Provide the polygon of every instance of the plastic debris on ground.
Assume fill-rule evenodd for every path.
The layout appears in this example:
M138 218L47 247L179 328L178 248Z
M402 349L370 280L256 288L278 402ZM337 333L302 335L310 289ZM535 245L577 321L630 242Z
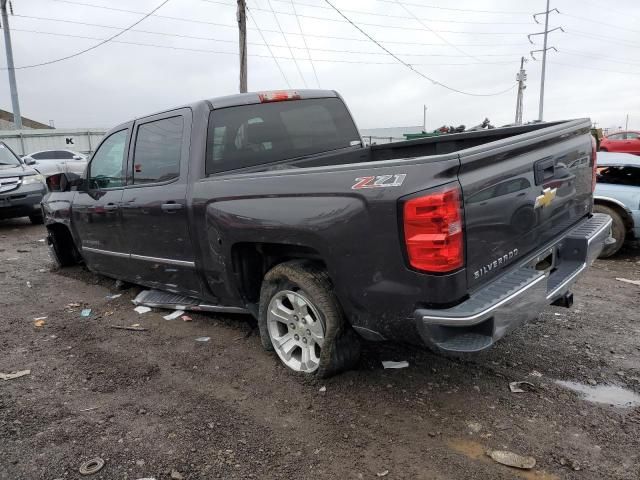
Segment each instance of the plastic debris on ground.
M120 298L119 297L123 294L111 294L104 297L109 300Z
M81 306L79 305L81 304L73 302L75 303L71 303L67 304L65 308L71 309L69 308L76 308Z
M383 364L384 369L396 369L407 368L410 364L406 361L382 361L382 366Z
M42 327L46 324L45 319L47 317L42 317L44 318L36 319L34 321L34 326L37 327Z
M187 315L184 315L181 317L182 321L187 322L191 322L192 320L192 318L191 317Z
M524 381L519 381L517 382L511 382L509 383L509 387L512 393L524 393L531 390L535 389L535 385L530 382ZM529 388L524 389L521 387L526 386Z
M162 317L166 320L173 320L179 317L185 313L183 310L175 310L177 311Z
M42 316L40 317L36 317L32 320L36 321L43 320L47 319L47 316Z
M619 281L635 285L640 286L640 280L634 280L623 278L616 278L617 281Z
M376 473L377 476L380 477L384 477L388 475L389 474L389 470L384 470L384 471Z
M128 326L110 325L110 328L134 331L147 331L147 328L140 327L137 323L136 325Z
M208 342L210 339L210 337L199 337L195 339L196 341L201 342Z
M45 241L45 239L39 239L38 242L44 243Z
M80 313L81 316L84 317L89 317L91 314L92 310L90 309L82 309Z
M509 451L491 450L487 450L487 455L495 461L501 464L512 467L522 469L529 470L535 467L536 463L535 458L528 456L522 456Z
M30 374L32 370L21 370L23 371L18 371L10 373L0 373L0 379L3 380L10 380L22 377Z
M140 314L143 314L151 311L151 309L150 307L142 306L138 306L134 308L134 311Z
M32 285L30 281L28 281L27 280L26 285L28 288L32 288Z
M326 392L327 389L326 386L322 386L319 390L319 392L323 393Z
M534 370L528 375L539 378L543 376L543 374L541 372Z

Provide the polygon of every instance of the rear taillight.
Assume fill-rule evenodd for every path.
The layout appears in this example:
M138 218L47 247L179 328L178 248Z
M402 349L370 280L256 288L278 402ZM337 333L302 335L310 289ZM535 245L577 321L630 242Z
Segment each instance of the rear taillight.
M594 137L593 136L591 137L592 141L592 150L591 155L593 164L592 171L592 192L596 191L595 190L597 177L597 143Z
M297 100L301 98L299 94L295 91L274 91L270 92L266 92L260 93L258 95L261 103L275 102L282 101L293 100Z
M403 216L404 237L410 266L418 270L429 272L448 272L462 267L464 262L461 199L461 194L459 186L449 186L419 197L410 199L404 203Z

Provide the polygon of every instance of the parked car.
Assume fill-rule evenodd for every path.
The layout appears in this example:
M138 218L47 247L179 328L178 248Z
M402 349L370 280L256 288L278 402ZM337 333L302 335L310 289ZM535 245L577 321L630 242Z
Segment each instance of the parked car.
M627 153L636 155L640 155L640 131L622 131L604 137L600 142L600 151L607 152L612 152Z
M14 218L28 216L31 222L35 224L43 224L43 218L41 202L47 190L44 177L31 167L25 165L13 151L4 143L0 141L0 219Z
M28 165L32 166L43 175L46 177L56 173L68 172L73 173L82 174L87 164L87 157L80 153L70 150L45 150L32 153L23 157L24 162Z
M614 255L622 246L627 239L640 239L640 157L631 154L601 152L598 156L598 166L597 183L594 195L594 211L607 214L613 218L612 233L615 243L605 246L599 257L604 258Z
M421 344L444 352L475 352L488 348L509 331L535 317L549 304L571 306L573 284L599 254L610 235L611 217L591 213L595 171L595 143L589 133L590 119L584 119L493 129L366 147L341 97L333 91L307 90L242 94L202 101L124 123L111 130L94 153L85 175L59 174L47 179L51 191L44 201L48 239L54 258L63 266L83 260L90 269L105 275L156 289L144 293L140 303L227 312L248 312L257 317L262 344L292 370L325 376L352 366L359 356L359 335L370 340L397 340ZM484 209L503 211L505 219L487 221L481 211L469 208L468 201L481 192L492 192L483 196ZM505 208L500 193L504 185L511 201L531 210L526 231L514 214L518 208ZM513 187L503 182L519 179Z

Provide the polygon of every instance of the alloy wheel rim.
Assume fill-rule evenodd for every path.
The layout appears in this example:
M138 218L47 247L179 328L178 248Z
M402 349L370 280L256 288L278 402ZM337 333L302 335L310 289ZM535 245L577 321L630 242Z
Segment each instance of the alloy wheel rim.
M316 371L319 365L320 353L324 342L325 326L317 309L309 299L302 293L289 290L283 290L274 295L269 304L267 316L267 325L270 338L276 352L284 364L295 371L310 373Z

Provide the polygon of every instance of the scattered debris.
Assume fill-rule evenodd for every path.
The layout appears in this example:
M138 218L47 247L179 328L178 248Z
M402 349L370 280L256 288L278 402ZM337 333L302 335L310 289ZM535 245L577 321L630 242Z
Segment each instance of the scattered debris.
M388 475L389 474L389 470L384 470L384 471L376 473L377 476L380 477L384 477Z
M96 473L102 469L105 464L104 460L99 457L94 458L89 460L85 462L80 466L79 471L82 475L91 475Z
M43 320L47 319L47 316L42 316L40 317L36 317L33 319L34 321Z
M210 339L210 337L199 337L195 339L195 341L202 342L208 342Z
M143 314L148 312L152 310L151 309L150 307L142 306L138 306L134 308L134 311L140 314Z
M28 281L27 280L26 285L28 288L32 288L32 285L30 281Z
M111 300L119 298L122 294L110 294L105 297L106 299Z
M632 284L635 285L640 286L640 280L634 280L623 278L616 278L617 281L619 281Z
M509 451L491 450L487 450L487 455L495 461L501 464L512 467L522 469L529 470L535 467L536 463L535 458L528 456L522 456Z
M478 422L472 421L468 422L467 421L467 426L471 432L475 433L479 433L482 429L482 425Z
M509 385L511 392L516 393L524 393L533 389L535 389L535 387L531 382L523 381L518 381L516 382L510 382ZM531 388L526 389L520 388L525 385L529 387Z
M19 253L28 253L31 251L28 249L22 249L18 248L16 251Z
M136 324L137 325L128 326L110 325L110 328L134 331L147 331L147 328L145 328L141 327Z
M326 386L322 386L319 390L319 392L323 393L326 392L327 389Z
M11 373L0 373L0 379L3 380L9 380L19 378L23 376L29 375L31 372L31 370L21 370L23 371L18 371Z
M171 472L170 477L173 480L181 480L184 478L182 474L176 470L174 468Z
M90 316L92 311L90 308L86 308L81 310L80 315L83 317L88 317Z
M406 361L398 361L400 362L392 361L382 361L382 366L383 364L384 369L396 369L407 368L410 364Z
M542 373L535 370L533 370L529 375L534 377L538 377L539 378L543 376L543 374Z
M80 303L74 303L76 302L67 304L65 308L69 309L74 308L80 307Z
M43 327L46 323L45 321L46 317L41 317L43 318L35 319L34 324L35 327Z
M45 242L45 239L39 239L38 242L43 243Z
M83 409L80 409L79 412L85 412L95 410L99 408L100 407L94 406L96 407L91 407Z
M162 317L166 320L173 320L179 317L185 313L183 310L175 310L174 312Z
M192 320L192 318L191 317L187 315L184 315L181 317L182 321L187 322L191 322Z

